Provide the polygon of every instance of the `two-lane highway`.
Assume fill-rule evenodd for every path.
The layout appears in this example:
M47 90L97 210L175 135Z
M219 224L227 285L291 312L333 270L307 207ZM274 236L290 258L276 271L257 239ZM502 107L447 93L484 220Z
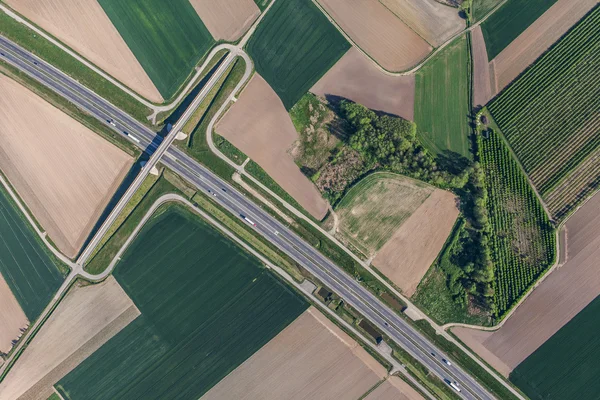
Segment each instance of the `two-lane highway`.
M169 146L161 160L164 165L180 175L202 191L216 193L213 199L235 215L245 215L255 223L254 230L288 255L336 292L346 301L364 315L392 340L399 344L410 354L441 379L457 383L462 391L456 394L465 399L494 399L472 376L454 364L450 365L441 360L449 358L439 350L414 328L367 290L358 282L298 236L264 211L238 191L180 150ZM107 125L137 146L151 154L156 148L156 133L69 77L6 39L0 36L0 58L18 68L65 98L100 121L114 120L114 125Z

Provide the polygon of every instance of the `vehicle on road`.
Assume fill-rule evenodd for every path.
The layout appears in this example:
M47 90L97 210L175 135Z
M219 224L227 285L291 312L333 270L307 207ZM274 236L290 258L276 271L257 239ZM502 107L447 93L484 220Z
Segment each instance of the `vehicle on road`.
M220 189L224 192L226 192L228 191L224 188L222 188Z
M451 362L445 359L442 359L442 360L446 365L451 366L452 366Z
M116 125L113 119L107 119L107 123L108 123L114 127L116 127Z
M246 222L255 227L256 227L256 224L251 220L244 215L242 214L240 214L240 217L244 219Z
M461 392L461 389L459 388L457 383L455 382L450 382L450 385L455 391L460 392Z

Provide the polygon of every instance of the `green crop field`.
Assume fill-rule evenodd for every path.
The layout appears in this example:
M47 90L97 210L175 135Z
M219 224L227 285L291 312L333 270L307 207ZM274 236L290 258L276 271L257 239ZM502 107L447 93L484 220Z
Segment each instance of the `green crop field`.
M258 73L266 80L279 96L288 110L301 98L324 73L328 71L343 54L349 49L350 45L346 40L310 0L287 0L276 2L268 12L247 45L248 52L253 59Z
M600 381L598 377L598 359L600 359L600 336L598 332L600 328L600 297L599 296L526 359L514 369L509 379L533 400L544 399L597 399L600 392Z
M490 61L494 58L526 29L540 16L558 0L509 0L480 25L484 36L488 57Z
M25 314L30 321L34 321L48 304L55 293L63 282L63 277L57 267L45 252L36 238L34 233L23 218L21 214L15 207L4 190L0 188L0 272L18 301Z
M472 7L472 12L473 22L478 22L503 0L473 0Z
M495 267L494 297L497 308L496 315L499 320L522 296L539 277L554 262L556 253L554 230L533 190L499 134L491 132L488 139L478 136L481 162L486 174L487 198L486 205L489 217L489 241L492 261Z
M158 211L124 255L115 272L115 277L140 310L142 314L59 382L59 389L68 399L145 399L198 398L265 344L304 311L308 305L304 300L280 282L255 259L249 256L214 229L180 206L171 205Z
M172 0L167 3L161 0L99 0L100 4L165 100L170 99L194 70L194 67L215 42L207 29L188 0Z
M373 254L383 246L395 232L429 196L433 192L434 188L422 182L391 173L376 173L368 176L360 181L348 191L335 209L340 221L339 230L341 234L365 255Z
M471 158L470 150L470 130L468 117L470 113L469 86L469 75L468 70L469 56L466 35L451 44L429 61L416 73L415 112L414 116L421 142L433 153L450 157L461 156Z
M548 206L554 218L561 220L599 185L600 151L600 81L597 76L600 65L600 6L589 14L549 51L495 99L488 107L496 123L504 134L521 163Z

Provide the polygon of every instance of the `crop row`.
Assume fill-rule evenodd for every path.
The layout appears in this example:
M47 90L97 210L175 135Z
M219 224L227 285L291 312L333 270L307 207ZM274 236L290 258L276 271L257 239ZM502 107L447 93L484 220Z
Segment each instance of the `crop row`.
M501 318L551 264L554 258L555 250L554 230L545 212L524 175L500 136L493 131L487 139L479 137L480 161L485 171L488 200L486 205L489 219L491 260L494 264L495 277L494 288L495 303L497 308L497 318Z

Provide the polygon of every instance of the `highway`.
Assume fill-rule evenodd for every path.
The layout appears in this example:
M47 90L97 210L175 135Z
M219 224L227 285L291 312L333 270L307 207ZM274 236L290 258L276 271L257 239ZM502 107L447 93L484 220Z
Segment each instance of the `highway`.
M166 151L161 160L164 165L183 177L199 189L212 196L215 201L235 215L244 215L254 222L256 232L274 244L338 294L349 304L375 324L378 328L441 379L456 382L462 390L457 395L465 399L494 399L473 377L454 364L450 365L441 360L450 360L414 328L335 264L228 184L180 150L171 146ZM126 138L134 144L151 155L162 141L157 134L122 111L61 72L0 35L0 59L11 64L51 89ZM107 119L114 121L114 125L106 123Z

